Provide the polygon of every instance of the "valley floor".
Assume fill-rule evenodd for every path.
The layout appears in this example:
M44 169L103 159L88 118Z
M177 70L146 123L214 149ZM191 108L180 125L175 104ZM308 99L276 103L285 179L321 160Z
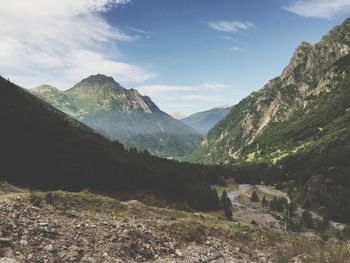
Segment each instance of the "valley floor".
M218 218L209 214L184 212L162 208L147 206L137 201L120 202L108 197L88 193L48 192L30 192L1 183L0 192L0 262L107 262L267 262L287 262L292 258L320 245L318 238L289 232L281 230L272 230L268 228L219 220Z

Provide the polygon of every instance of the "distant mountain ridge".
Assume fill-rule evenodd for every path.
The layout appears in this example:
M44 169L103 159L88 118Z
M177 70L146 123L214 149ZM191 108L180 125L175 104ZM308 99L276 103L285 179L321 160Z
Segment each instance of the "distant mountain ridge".
M42 99L45 100L57 108L79 120L105 136L113 140L118 140L128 147L133 147L139 150L147 150L151 153L159 156L170 157L181 156L190 154L197 145L201 142L201 138L200 134L180 121L173 118L169 115L159 109L157 106L149 97L140 95L137 90L132 89L128 90L124 88L112 78L98 73L83 80L70 89L64 91L60 91L52 86L44 85L31 89L32 93Z
M230 162L238 159L247 158L246 153L243 149L252 144L257 136L263 133L265 129L276 123L282 123L302 112L307 111L309 104L324 91L326 85L323 85L324 79L329 69L336 61L350 53L350 19L346 19L344 23L336 27L323 37L319 43L312 45L304 42L298 47L293 55L289 64L283 71L281 75L271 80L260 90L243 99L241 102L234 106L230 113L210 131L203 142L194 152L189 161L206 163L215 162ZM254 149L259 151L264 149Z
M182 119L187 125L193 128L199 132L204 135L206 135L210 129L211 129L220 121L225 118L228 113L229 113L232 107L230 106L225 106L221 107L218 107L208 110L196 113L193 114L187 117Z

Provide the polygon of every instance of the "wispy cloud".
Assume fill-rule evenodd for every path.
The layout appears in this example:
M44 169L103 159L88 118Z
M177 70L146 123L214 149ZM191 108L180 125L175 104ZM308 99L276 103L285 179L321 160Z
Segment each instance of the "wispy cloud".
M18 83L27 87L31 87L46 82L56 85L60 88L67 88L74 83L91 74L102 73L113 76L123 83L134 82L142 82L156 76L157 74L135 65L120 60L120 52L117 47L119 42L132 42L138 40L136 36L128 34L108 23L103 17L103 12L107 12L111 8L129 4L130 0L30 0L23 1L17 0L0 1L0 70L2 75L11 77Z
M225 84L217 82L207 82L209 83L204 83L196 85L182 85L184 86L178 85L145 85L134 88L137 89L140 93L145 94L150 96L159 95L160 93L164 94L168 94L180 92L192 92L194 91L199 92L205 90L215 90L228 88L229 86Z
M236 32L244 30L248 30L255 27L256 26L252 23L250 22L234 21L222 20L218 20L216 21L210 21L205 23L210 27L210 28L221 32L225 32L229 33Z
M235 52L244 50L238 46L234 46L228 49L231 51L235 51Z
M203 83L196 86L194 86L198 88L196 89L206 89L215 90L229 88L229 85L224 84L219 82L212 82L208 83Z
M181 99L188 101L209 101L207 100L215 101L219 101L223 100L223 96L219 95L187 95L183 95L185 96L180 96Z
M142 95L146 95L151 97L161 109L165 110L170 113L179 111L184 112L187 114L193 113L199 109L203 110L215 107L219 105L232 102L233 98L228 94L231 94L232 90L230 90L231 86L220 82L205 82L205 83L190 85L144 85L135 87ZM223 92L228 95L223 96Z
M184 91L192 91L197 90L196 87L192 86L188 86L168 85L144 85L134 88L137 89L140 93L145 94L151 96L155 94L164 93L170 93Z
M137 33L136 37L140 38L143 37L148 38L146 39L151 39L151 35L150 32L149 32L145 30L133 27L132 26L128 26L128 29L132 31Z
M305 17L313 17L326 19L330 19L334 17L339 14L344 14L349 13L350 9L350 0L299 0L294 2L288 6L282 8L288 11Z
M221 38L235 43L241 43L241 41L236 39L237 38L233 38L232 36L224 35L226 36L222 36Z

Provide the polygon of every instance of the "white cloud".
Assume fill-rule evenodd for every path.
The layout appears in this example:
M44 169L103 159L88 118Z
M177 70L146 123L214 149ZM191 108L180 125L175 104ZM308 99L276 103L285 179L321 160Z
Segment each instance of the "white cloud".
M315 17L319 18L330 19L339 14L344 14L349 13L350 9L350 0L299 0L292 3L292 4L283 8L286 10L305 17Z
M157 94L164 93L168 93L188 91L192 91L197 90L197 88L193 86L187 86L167 85L143 85L145 86L141 86L134 88L136 89L141 93L146 94L151 96Z
M241 48L237 46L234 46L229 49L232 51L241 51L242 49Z
M117 80L125 83L132 82L141 82L152 78L157 75L138 66L119 61L120 54L115 44L121 41L128 42L135 41L137 37L125 33L109 24L103 18L101 14L116 6L127 4L131 0L28 0L24 1L18 0L0 0L0 71L5 77L9 76L16 82L27 87L31 87L46 82L56 85L60 88L67 88L81 79L91 74L102 73L114 76Z
M223 32L237 32L243 30L247 30L255 27L255 25L253 23L249 22L235 21L231 21L219 20L217 21L211 21L206 23L209 27L215 30Z
M204 90L215 90L222 89L230 87L229 86L225 84L217 82L207 82L209 83L204 83L196 85L182 85L184 86L176 85L145 85L134 88L137 89L140 93L145 94L149 96L153 96L161 94L169 94L179 92L197 91L198 92Z
M187 114L186 114L180 111L177 111L170 114L173 118L180 120L185 118L189 115Z
M216 107L217 106L226 103L230 103L232 100L232 92L229 90L231 86L218 82L205 82L205 83L190 85L146 85L135 87L142 95L146 95L151 97L159 107L167 112L171 113L179 111L188 115L194 112ZM225 97L221 94L225 91Z
M231 36L226 36L228 35L224 36L221 38L235 43L240 43L242 42L236 39Z
M204 89L209 89L214 90L227 88L229 87L228 85L217 82L213 82L209 83L203 83L199 85L197 85L198 90L199 89L203 88Z
M188 101L219 101L223 100L223 96L217 95L184 95L179 97L182 99Z

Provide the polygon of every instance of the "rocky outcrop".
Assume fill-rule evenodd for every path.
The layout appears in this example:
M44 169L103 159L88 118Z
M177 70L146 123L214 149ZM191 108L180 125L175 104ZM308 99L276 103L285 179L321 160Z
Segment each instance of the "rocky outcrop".
M5 193L0 191L0 262L12 263L19 262L82 262L86 263L109 262L165 262L169 263L182 262L217 262L258 263L277 262L279 258L290 258L294 256L295 250L302 254L294 240L295 234L284 233L283 235L273 231L232 222L222 221L208 215L200 215L173 210L149 207L137 201L120 202L114 199L107 199L90 194L91 204L88 209L83 207L90 201L85 197L80 200L77 193L55 192L39 205L30 200L34 199L27 193ZM94 199L103 200L100 206L94 206ZM108 202L113 209L104 211L109 206L104 202ZM315 242L311 238L308 242ZM60 195L59 199L54 195ZM301 240L306 239L300 236Z

